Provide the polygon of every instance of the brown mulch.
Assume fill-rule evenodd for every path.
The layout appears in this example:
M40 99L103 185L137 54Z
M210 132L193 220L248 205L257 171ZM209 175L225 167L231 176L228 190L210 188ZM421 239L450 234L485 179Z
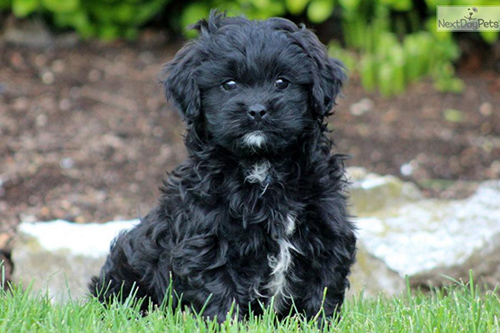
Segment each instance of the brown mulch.
M156 200L161 179L186 156L182 141L183 126L177 115L166 104L157 76L163 64L171 58L180 45L152 37L136 43L117 43L81 42L73 47L36 49L8 45L0 41L0 248L8 252L15 227L20 221L37 221L63 219L79 223L137 218L148 212ZM336 151L353 155L348 166L362 166L373 172L396 175L419 184L427 195L449 198L461 198L470 194L477 182L500 177L500 75L491 70L459 73L467 85L462 94L436 92L428 79L411 85L404 95L388 98L363 92L356 77L352 79L344 91L346 97L340 100L336 113L330 120L337 146Z

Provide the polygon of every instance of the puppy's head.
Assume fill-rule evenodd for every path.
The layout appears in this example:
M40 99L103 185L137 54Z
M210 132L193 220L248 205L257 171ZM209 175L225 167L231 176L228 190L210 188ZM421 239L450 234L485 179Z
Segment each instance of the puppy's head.
M240 17L229 17L213 12L208 20L202 20L192 27L200 32L199 37L180 50L172 61L165 66L163 82L167 97L179 111L184 120L199 131L203 131L200 137L212 144L224 147L235 153L279 152L285 150L303 134L316 129L331 109L345 79L344 68L339 61L328 57L326 49L312 32L285 19L274 18L263 21L253 21Z

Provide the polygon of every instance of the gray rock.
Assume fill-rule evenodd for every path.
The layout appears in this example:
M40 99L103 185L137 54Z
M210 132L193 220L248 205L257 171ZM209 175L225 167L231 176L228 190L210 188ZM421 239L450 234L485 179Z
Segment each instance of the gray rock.
M422 194L416 185L412 183L402 181L396 177L389 175L385 176L369 173L363 168L355 167L348 168L347 172L352 183L350 189L350 194L351 214L358 216L371 216L373 212L391 208L395 208L407 203L416 201L422 199Z
M493 286L500 281L500 181L491 181L483 183L474 195L465 200L448 201L431 199L419 200L413 184L405 186L411 191L403 190L405 185L397 179L373 175L368 184L377 184L377 186L366 186L366 179L355 181L357 185L352 193L355 210L360 213L357 219L360 253L352 278L354 282L354 293L359 292L359 287L363 285L370 289L368 293L379 291L392 294L399 289L404 290L404 277L408 276L411 285L439 286L451 282L450 278L467 281L470 269L485 282ZM387 285L378 282L383 279ZM369 200L377 201L376 205Z
M372 111L374 107L374 103L371 99L367 98L364 98L359 101L350 105L349 109L351 114L355 116L360 116L366 113L368 113Z
M3 42L10 45L15 45L37 49L43 49L54 46L59 47L72 47L77 45L80 39L77 33L73 32L60 33L55 36L41 19L18 19L11 15L7 20L3 34L0 35L0 43Z
M356 262L352 269L351 277L349 277L350 287L346 297L359 296L360 292L368 296L375 296L381 293L388 295L396 295L405 289L405 280L396 272L392 270L381 260L371 254L366 250L362 241L359 241L357 247Z
M27 287L31 282L34 291L40 290L45 293L46 289L54 302L64 301L70 298L74 299L88 295L87 285L91 277L97 273L104 262L112 240L120 231L130 228L139 221L112 222L103 224L92 223L88 224L77 224L58 220L50 222L28 223L21 223L18 229L18 236L12 250L12 258L14 265L13 281Z
M13 18L9 19L2 37L5 42L9 44L18 45L36 48L44 48L52 45L54 40L52 35L43 21L39 20L18 20L12 17Z

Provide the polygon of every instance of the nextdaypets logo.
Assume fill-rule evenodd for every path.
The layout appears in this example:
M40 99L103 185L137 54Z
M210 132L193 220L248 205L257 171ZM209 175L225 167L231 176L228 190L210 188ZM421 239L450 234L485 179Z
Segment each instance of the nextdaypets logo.
M500 6L437 6L437 31L500 31Z
M472 8L468 8L467 10L469 14L469 16L465 16L466 19L471 20L477 20L477 18L473 17L474 14L478 12L478 11L477 7L470 7Z

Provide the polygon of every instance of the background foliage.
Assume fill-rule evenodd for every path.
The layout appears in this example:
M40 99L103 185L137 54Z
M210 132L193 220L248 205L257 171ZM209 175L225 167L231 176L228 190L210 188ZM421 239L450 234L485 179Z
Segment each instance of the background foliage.
M0 9L10 9L16 17L21 18L32 16L42 16L55 26L61 28L70 28L76 30L82 38L97 37L104 40L111 40L120 37L125 37L131 39L137 37L137 29L149 21L155 15L162 10L169 0L0 0Z
M75 29L83 38L96 37L107 41L121 37L132 39L137 36L138 28L150 22L156 17L161 17L162 25L177 31L183 31L189 38L194 33L183 28L206 16L212 8L227 10L230 15L244 14L250 18L262 19L272 16L282 16L314 24L330 24L342 28L339 37L328 45L331 54L343 60L351 72L359 75L364 88L369 91L377 89L384 95L400 94L409 83L426 76L432 76L437 90L459 92L463 89L463 82L455 77L453 63L461 54L451 32L436 32L436 5L490 5L495 4L488 0L469 1L463 0L421 0L417 1L405 0L191 0L175 3L168 0L0 0L0 10L10 11L18 18L41 16L56 27ZM498 32L481 32L481 38L489 44L498 40Z

